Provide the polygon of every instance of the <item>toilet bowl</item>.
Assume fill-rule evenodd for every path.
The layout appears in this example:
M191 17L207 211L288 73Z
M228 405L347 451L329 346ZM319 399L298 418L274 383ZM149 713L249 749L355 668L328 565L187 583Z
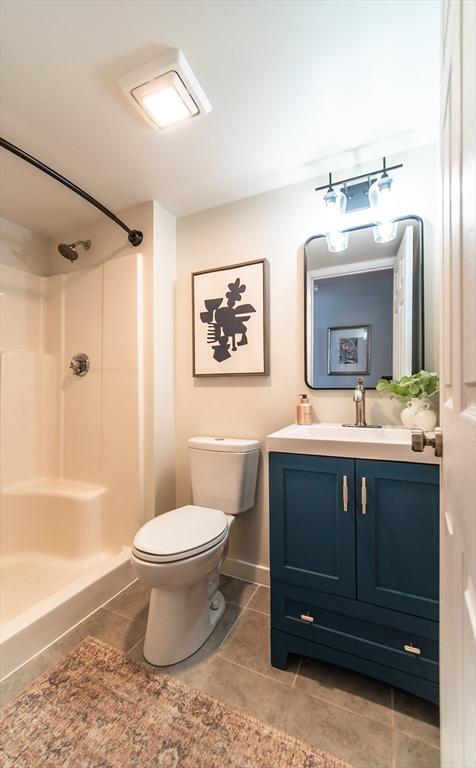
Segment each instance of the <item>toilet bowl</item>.
M152 665L165 666L176 663L193 654L207 639L224 613L225 601L219 589L219 571L228 550L228 536L235 516L254 505L259 453L257 441L199 437L189 441L192 470L192 490L194 503L165 513L146 523L136 534L131 553L132 566L140 581L151 588L151 596L143 655Z

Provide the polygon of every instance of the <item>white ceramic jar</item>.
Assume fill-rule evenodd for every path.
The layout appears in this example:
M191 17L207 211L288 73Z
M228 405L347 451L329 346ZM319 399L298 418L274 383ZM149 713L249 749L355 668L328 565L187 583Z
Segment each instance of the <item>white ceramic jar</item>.
M414 415L414 426L425 431L433 431L436 425L437 419L436 413L431 408L430 404L427 402L422 402L421 407Z
M418 398L413 398L407 403L407 407L401 412L401 420L404 427L411 429L417 426L415 420L417 415L425 404Z

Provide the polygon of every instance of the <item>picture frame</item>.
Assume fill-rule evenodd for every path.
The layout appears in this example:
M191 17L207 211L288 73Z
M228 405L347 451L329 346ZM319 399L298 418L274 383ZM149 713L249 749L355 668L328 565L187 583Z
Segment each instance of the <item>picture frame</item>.
M347 326L329 327L327 335L327 345L328 375L369 375L371 358L371 325L348 325Z
M267 296L267 259L260 259L196 272L192 273L192 327L193 377L214 376L269 375Z

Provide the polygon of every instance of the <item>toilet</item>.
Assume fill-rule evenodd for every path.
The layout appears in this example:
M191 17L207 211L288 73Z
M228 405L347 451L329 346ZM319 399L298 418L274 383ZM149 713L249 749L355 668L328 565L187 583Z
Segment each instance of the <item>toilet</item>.
M176 663L193 654L206 641L225 611L225 600L219 589L219 571L228 550L228 535L235 516L254 506L259 456L259 442L254 440L197 436L188 441L191 472L193 503L164 513L143 525L135 536L131 554L132 567L139 580L152 589L144 647L144 656L152 665L165 666Z

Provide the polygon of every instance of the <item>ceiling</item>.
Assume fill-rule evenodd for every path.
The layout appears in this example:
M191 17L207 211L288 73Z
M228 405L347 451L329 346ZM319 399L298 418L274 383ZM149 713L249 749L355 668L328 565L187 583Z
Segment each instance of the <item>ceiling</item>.
M330 165L337 167L339 154L384 141L388 153L407 148L401 143L433 141L438 121L440 0L111 0L2 0L1 135L60 171L115 211L153 198L178 217L313 176ZM169 47L181 47L212 104L214 110L206 117L159 134L150 128L127 101L116 84L117 77L163 53ZM94 211L75 195L2 149L2 216L52 236L95 218Z

